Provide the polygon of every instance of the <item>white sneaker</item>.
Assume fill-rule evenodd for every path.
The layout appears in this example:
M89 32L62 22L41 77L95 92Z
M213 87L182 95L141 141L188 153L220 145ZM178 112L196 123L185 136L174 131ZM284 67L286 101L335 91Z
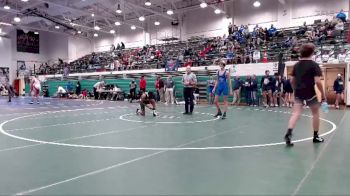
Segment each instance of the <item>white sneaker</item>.
M340 109L340 107L338 106L336 106L336 109Z

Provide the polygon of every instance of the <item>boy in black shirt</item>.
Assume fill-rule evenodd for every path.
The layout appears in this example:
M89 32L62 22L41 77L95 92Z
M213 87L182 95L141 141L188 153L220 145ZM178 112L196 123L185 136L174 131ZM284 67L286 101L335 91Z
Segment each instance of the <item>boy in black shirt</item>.
M288 128L287 132L284 138L287 146L293 146L291 139L293 130L303 110L303 102L305 101L312 111L314 135L313 140L314 143L319 143L324 141L324 139L318 136L320 120L319 112L320 104L317 98L314 86L316 85L321 94L322 101L326 102L325 93L321 81L322 72L318 64L311 59L313 55L316 47L312 44L305 44L300 48L300 53L301 57L299 62L295 64L293 70L291 79L291 83L295 93L295 103L293 107L293 113L289 121Z
M339 104L344 98L344 82L340 73L339 75L338 73L337 78L334 82L333 88L336 93L336 99L335 106L336 104L336 109L339 109Z

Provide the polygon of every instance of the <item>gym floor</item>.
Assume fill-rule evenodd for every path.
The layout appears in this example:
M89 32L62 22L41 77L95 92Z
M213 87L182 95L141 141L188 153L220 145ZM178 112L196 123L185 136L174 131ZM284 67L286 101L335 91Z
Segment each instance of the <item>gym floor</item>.
M313 144L311 140L312 133L310 113L306 109L295 131L294 138L297 142L293 148L284 147L283 138L291 109L283 108L270 108L230 107L227 120L216 119L211 115L215 113L215 107L206 105L196 106L193 116L182 116L183 106L170 106L158 105L159 117L153 117L148 109L145 117L134 115L138 103L45 99L40 104L29 105L27 97L15 99L9 104L5 98L0 98L0 195L178 195L341 195L350 195L350 147L350 114L348 110L333 110L326 114L322 114L321 128L320 132L324 135L325 144Z

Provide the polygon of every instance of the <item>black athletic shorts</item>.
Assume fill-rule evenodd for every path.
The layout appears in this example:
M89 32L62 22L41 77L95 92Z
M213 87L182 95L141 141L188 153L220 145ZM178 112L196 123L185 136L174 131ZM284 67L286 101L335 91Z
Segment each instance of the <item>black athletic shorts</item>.
M303 105L305 100L307 106L311 107L312 106L318 105L321 103L318 100L317 96L316 95L311 98L309 99L301 99L297 97L295 97L295 104L299 104Z

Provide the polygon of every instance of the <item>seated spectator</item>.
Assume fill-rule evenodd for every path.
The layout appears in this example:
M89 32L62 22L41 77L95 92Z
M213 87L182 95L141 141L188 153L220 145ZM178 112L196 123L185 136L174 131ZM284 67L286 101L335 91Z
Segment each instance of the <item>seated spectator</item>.
M183 66L186 67L190 66L191 68L193 66L193 62L191 58L188 58L184 64Z
M67 96L67 92L62 86L58 86L57 93L57 97L61 98L62 97L66 97Z
M343 10L343 8L336 16L336 18L340 19L342 22L346 22L346 15Z

